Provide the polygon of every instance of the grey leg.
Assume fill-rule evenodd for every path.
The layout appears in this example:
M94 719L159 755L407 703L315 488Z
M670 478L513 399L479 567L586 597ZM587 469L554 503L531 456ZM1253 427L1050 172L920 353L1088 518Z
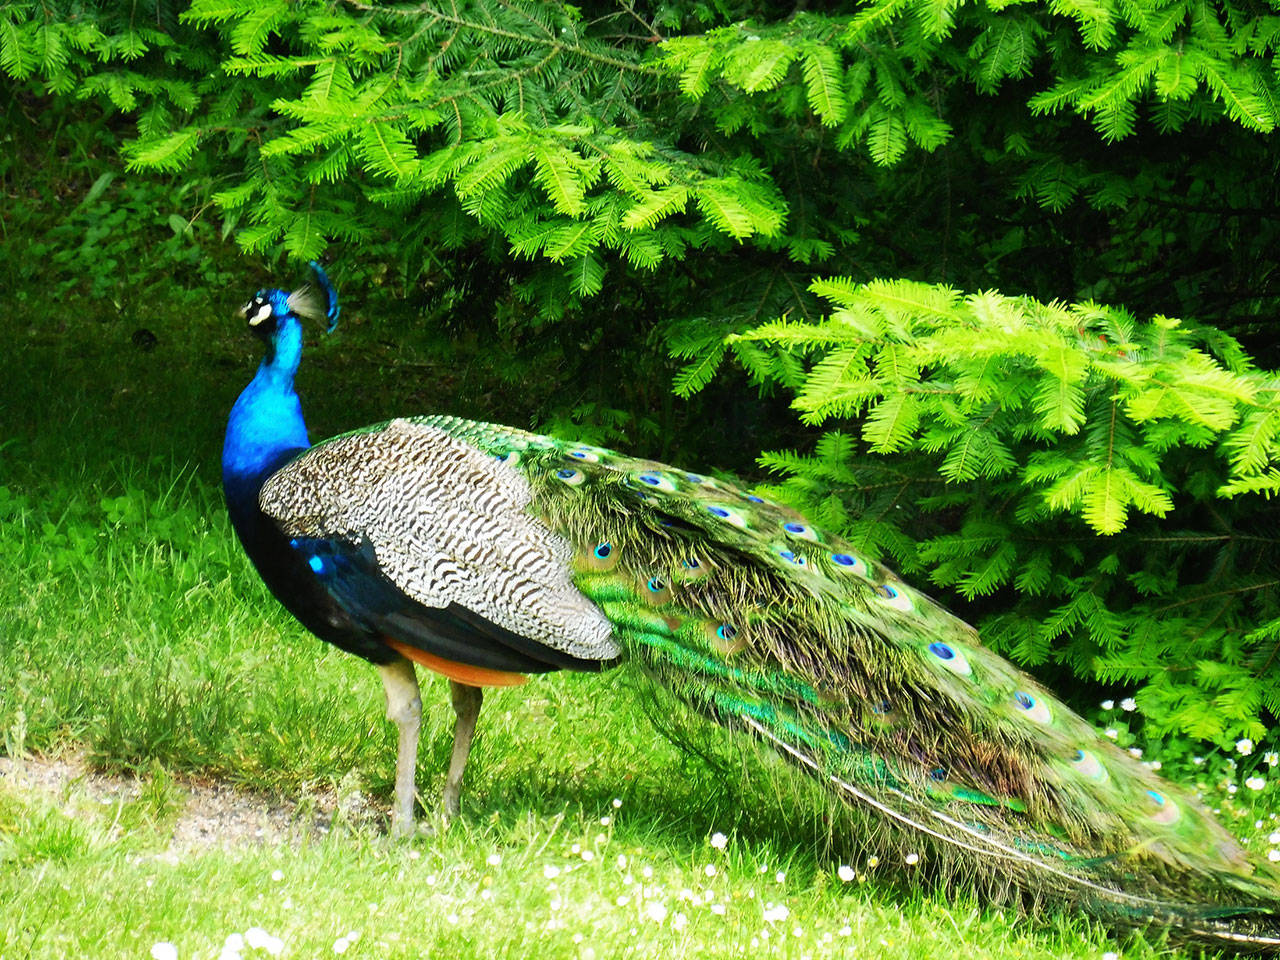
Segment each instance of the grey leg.
M460 798L463 775L483 698L482 689L450 680L451 699L457 717L452 755L443 793L443 805L446 818L457 816L460 811Z
M378 668L384 685L387 703L387 718L397 724L399 736L395 785L395 797L392 813L391 832L394 837L410 836L414 830L415 777L422 705L414 666L407 658L399 657L394 661Z

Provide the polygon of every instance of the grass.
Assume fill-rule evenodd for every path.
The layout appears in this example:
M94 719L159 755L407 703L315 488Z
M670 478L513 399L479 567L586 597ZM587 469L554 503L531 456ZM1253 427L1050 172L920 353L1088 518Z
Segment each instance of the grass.
M915 895L888 897L874 885L846 884L802 856L732 839L722 851L709 842L677 843L644 811L605 803L598 818L581 812L552 816L502 810L483 818L467 817L438 837L401 845L364 831L338 831L319 842L174 857L165 853L166 832L142 825L126 833L111 828L119 813L111 807L77 808L71 815L0 792L0 827L8 837L8 862L0 874L0 896L8 906L0 919L0 954L9 957L145 957L155 943L172 943L181 957L218 957L227 940L255 928L278 940L281 956L331 956L343 940L348 957L640 957L803 957L869 952L886 959L960 953L973 957L1097 958L1109 948L1101 935L1064 920L1031 928L965 900L950 902ZM271 944L242 954L268 957ZM1126 956L1155 956L1140 946Z
M681 751L655 733L622 674L552 676L488 695L469 772L462 819L441 835L396 845L369 827L347 826L301 846L253 846L172 856L168 848L172 812L181 795L174 773L218 778L269 796L303 797L317 784L355 785L380 803L389 797L395 744L374 670L306 636L273 602L240 554L224 516L217 487L217 453L225 410L253 367L252 347L233 338L233 325L155 318L159 347L151 353L86 326L9 331L18 348L0 363L9 394L0 421L0 732L8 756L85 751L97 768L140 773L149 786L140 800L111 807L20 794L11 782L0 787L0 957L145 957L156 943L172 943L181 957L219 957L229 936L259 929L240 953L267 957L277 942L283 956L383 957L540 955L549 957L831 955L1097 958L1121 948L1079 919L1058 917L1030 923L957 894L926 896L890 880L901 873L857 862L853 881L840 880L820 821L746 785L738 772ZM336 346L321 349L302 388L317 436L400 412L449 408L446 399L343 367ZM426 683L426 731L420 762L423 795L437 794L449 751L451 717L442 680ZM1122 948L1128 958L1177 955L1134 939ZM728 836L723 851L708 841L718 831Z

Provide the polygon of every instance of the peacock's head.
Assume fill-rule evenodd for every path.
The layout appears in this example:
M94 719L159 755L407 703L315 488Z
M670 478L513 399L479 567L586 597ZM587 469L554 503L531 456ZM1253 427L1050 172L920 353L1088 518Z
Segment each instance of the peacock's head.
M242 313L252 331L270 347L274 344L280 332L291 324L298 325L301 318L327 321L327 331L332 332L337 326L339 311L337 296L324 271L315 261L309 263L315 279L315 285L305 285L297 290L290 292L272 288L259 290L251 300L244 305Z
M257 292L251 300L244 305L242 312L252 332L269 344L274 340L282 325L286 323L291 316L296 320L299 315L296 309L289 302L291 294L277 289L262 289Z

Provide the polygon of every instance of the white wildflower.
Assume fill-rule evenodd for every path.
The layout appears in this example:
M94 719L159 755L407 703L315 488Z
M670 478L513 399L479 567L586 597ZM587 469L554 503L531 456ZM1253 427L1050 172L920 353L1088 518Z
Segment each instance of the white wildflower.
M906 855L905 859L905 863L910 866L914 866L918 863L920 858L918 854L913 852Z
M1132 747L1127 751L1132 757L1136 758L1140 758L1142 755L1142 748Z
M1102 954L1101 960L1119 960L1117 953L1113 951L1109 951Z
M1104 710L1113 710L1115 705L1114 700L1109 699L1101 702L1101 708Z
M1264 762L1269 766L1275 767L1280 761L1280 754L1274 752L1269 752L1264 755Z
M502 864L502 856L496 852L487 856L486 862L489 866L496 867Z
M599 822L601 826L609 826L612 822L612 818L606 815L600 817Z
M668 911L665 905L659 901L652 901L647 904L645 910L645 916L649 919L658 924L662 924L668 915Z
M1205 760L1202 756L1193 756L1192 761L1193 765L1200 766L1204 764Z
M682 931L686 926L688 922L687 916L684 913L678 912L672 915L672 929L678 932Z
M709 842L712 847L716 849L722 850L726 849L728 842L727 836L720 832L716 832L711 837Z
M351 944L349 940L345 937L339 937L332 945L332 952L336 954L343 954L348 950Z
M1273 847L1268 851L1267 856L1270 862L1280 862L1280 850Z
M264 949L271 936L265 929L258 927L251 927L244 933L244 941L251 949Z
M718 916L724 916L726 912L726 908L724 904L716 903L711 905L710 909L712 913Z
M1126 712L1133 712L1136 708L1136 702L1134 698L1129 697L1122 700L1120 704L1121 709Z
M704 874L709 878L716 876L717 870L713 864L707 864L704 868Z
M613 808L618 809L622 806L622 800L619 798L614 798L612 801Z
M559 876L561 872L560 868L554 865L545 865L542 871L544 878L549 880L554 879Z
M1115 728L1107 728L1104 732L1106 737L1107 737L1115 741L1118 737L1118 730Z
M1254 742L1248 738L1243 738L1235 742L1235 748L1238 753L1243 756L1251 755L1254 749Z
M784 871L778 871L775 876L775 881L780 884L785 882L786 875Z
M581 853L581 857L583 861L591 861L594 857L594 852L590 850L583 850Z
M178 956L178 951L175 945L169 942L162 941L153 944L150 950L150 956L155 960L177 960Z
M242 951L245 945L243 936L237 932L227 936L224 943L224 950L236 952Z
M1245 785L1250 789L1254 791L1260 791L1265 787L1267 780L1263 777L1254 775L1245 781Z
M272 881L277 882L281 882L284 878L284 874L282 870L277 869L272 872L271 877Z
M879 865L879 860L877 856L872 856L867 859L867 866L869 869L873 869Z
M762 913L762 918L765 922L772 923L785 921L789 915L789 910L785 905L769 903Z
M853 880L855 875L854 871L847 865L842 865L838 868L837 875L841 881L848 883Z

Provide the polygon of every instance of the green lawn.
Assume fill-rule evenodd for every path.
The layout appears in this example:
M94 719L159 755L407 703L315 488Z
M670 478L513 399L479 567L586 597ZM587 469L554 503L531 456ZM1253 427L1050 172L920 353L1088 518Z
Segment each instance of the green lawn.
M344 825L298 845L258 843L172 855L168 844L185 774L215 777L264 796L298 799L325 785L355 786L378 805L389 799L394 759L394 731L382 716L382 688L372 668L310 638L277 608L239 553L219 502L217 458L224 412L252 369L251 347L226 329L157 321L160 346L146 353L106 329L70 337L42 326L14 332L18 351L0 366L8 391L0 419L0 723L5 754L84 752L100 770L138 773L149 786L137 800L112 804L20 791L11 779L0 786L0 957L146 957L156 943L172 943L179 957L222 958L227 937L254 929L241 955L384 957L919 956L1098 958L1113 950L1128 958L1178 955L1134 941L1120 945L1074 917L1026 921L953 892L910 893L910 870L848 854L855 877L841 881L838 849L857 850L857 842L828 845L822 819L748 783L751 765L689 755L656 733L625 674L551 676L487 697L459 820L442 834L396 845L370 823ZM346 369L344 390L315 390L317 435L407 410L376 408L398 394L368 371ZM451 716L442 679L425 682L427 718L419 778L426 797L437 793L450 746Z

